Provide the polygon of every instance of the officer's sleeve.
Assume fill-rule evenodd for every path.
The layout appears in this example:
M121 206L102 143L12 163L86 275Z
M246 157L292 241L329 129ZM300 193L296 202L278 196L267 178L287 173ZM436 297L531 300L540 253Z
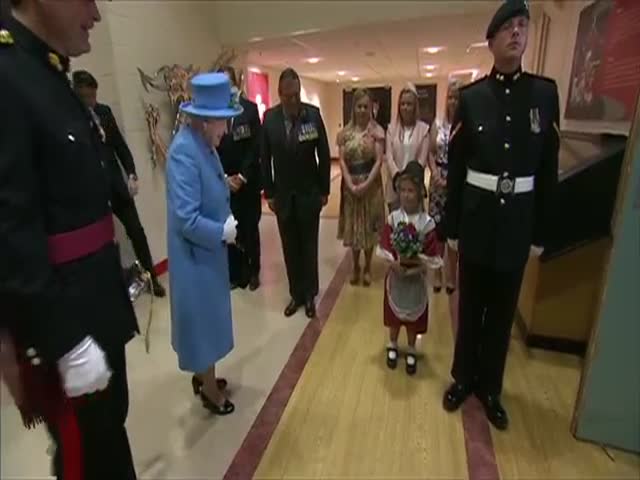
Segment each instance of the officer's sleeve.
M538 171L535 176L535 212L533 238L533 245L539 247L545 247L546 239L549 222L549 217L553 209L553 197L558 180L558 160L560 140L559 131L559 103L557 86L554 81L552 92L549 99L550 107L552 112L553 124L545 138L540 166Z
M260 155L262 171L263 185L264 194L267 199L272 199L274 195L274 185L272 167L273 162L272 153L267 125L270 119L270 115L266 114L264 120L264 124L261 130Z
M196 161L186 147L184 148L177 147L173 150L168 162L166 175L167 181L167 195L168 203L171 207L168 213L175 222L184 238L190 242L204 249L215 251L223 246L223 236L224 224L203 216L200 209L202 198L200 176Z
M447 186L448 191L445 209L445 217L444 224L447 238L453 240L458 240L459 231L460 211L461 207L467 168L466 163L466 145L465 136L466 107L463 93L461 91L458 107L455 112L450 134L448 153L448 163Z
M130 150L119 128L115 118L110 108L106 105L106 112L112 127L111 132L112 135L111 142L118 159L127 175L136 175L135 163Z
M251 147L246 153L242 161L240 172L246 180L249 180L253 165L259 162L260 152L260 132L261 128L258 110L252 106L250 124L251 138L250 136Z
M36 163L39 153L35 130L24 107L25 103L0 73L0 98L4 114L0 115L0 298L3 318L13 327L28 333L28 339L34 343L26 346L35 348L41 357L50 361L55 361L78 345L88 333L86 327L86 312L82 299L74 298L75 292L65 286L65 281L51 268L48 256L48 236L45 228L43 188L39 183ZM16 115L8 112L22 112Z
M318 118L318 126L319 130L318 135L317 151L319 172L320 188L321 195L328 196L330 193L331 160L329 144L326 129L319 110L317 114Z

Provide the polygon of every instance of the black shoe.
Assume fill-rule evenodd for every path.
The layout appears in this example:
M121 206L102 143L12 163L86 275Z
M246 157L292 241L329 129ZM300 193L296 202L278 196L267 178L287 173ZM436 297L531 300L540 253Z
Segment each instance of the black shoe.
M257 290L260 286L260 280L258 275L257 274L252 276L249 282L249 291L253 291Z
M201 392L200 395L203 406L205 408L215 415L223 416L231 414L235 411L235 406L232 402L225 398L223 405L218 405L212 401Z
M458 383L454 382L447 390L443 398L443 407L446 411L451 412L457 411L471 393L471 389L468 387Z
M398 352L397 348L389 347L388 346L387 351L386 363L388 367L389 368L393 370L397 367Z
M285 317L290 317L294 315L298 311L301 306L301 304L295 300L293 299L292 299L286 308L284 312Z
M316 317L316 307L315 302L314 300L310 300L306 302L305 307L305 313L308 318L312 319Z
M153 280L152 278L152 287L153 295L158 298L162 298L166 296L166 291L164 287L157 279L158 278L154 278Z
M501 404L499 396L489 395L476 395L483 406L488 420L497 430L506 430L508 426L509 422L507 413Z
M454 292L455 294L456 288L451 286L447 286L446 288L446 292L449 296L453 295Z
M194 395L200 395L204 382L199 378L195 374L192 377L192 387ZM216 382L218 389L223 391L227 389L228 385L228 381L223 378L217 378Z
M417 359L416 355L412 353L408 353L406 356L406 373L411 376L415 375L417 371Z

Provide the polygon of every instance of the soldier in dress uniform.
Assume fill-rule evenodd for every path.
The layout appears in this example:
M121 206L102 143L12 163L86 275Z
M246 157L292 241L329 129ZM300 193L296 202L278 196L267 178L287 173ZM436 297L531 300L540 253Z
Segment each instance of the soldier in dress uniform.
M260 119L257 106L238 91L239 101L244 110L242 114L231 120L229 132L223 138L218 150L231 192L231 208L234 216L238 222L238 237L235 245L229 245L229 261L231 286L244 288L248 285L251 291L259 289L260 257L260 245L259 224L262 212L261 193L260 149ZM234 67L226 66L220 70L227 74L236 90L240 88Z
M14 398L28 427L44 421L56 445L54 468L58 479L136 479L125 423L128 407L125 345L139 329L122 274L114 232L109 185L100 154L102 138L87 109L72 89L67 74L70 58L90 51L89 33L100 17L95 1L43 2L39 0L12 0L12 16L0 31L0 167L0 298L3 319L15 348L22 396Z
M72 78L73 88L86 105L104 136L107 168L111 183L112 191L112 205L114 213L124 227L133 247L135 254L141 265L151 276L153 294L158 297L163 297L167 294L156 276L148 242L144 229L141 223L134 199L138 192L138 179L134 160L130 150L118 126L114 115L108 105L97 102L98 81L87 70L74 71ZM122 174L121 165L127 176L126 185Z
M291 300L284 312L286 316L294 315L303 305L308 318L316 317L315 298L318 293L318 241L320 212L327 203L330 189L330 153L326 131L319 109L312 105L300 102L301 80L295 70L288 68L281 73L278 86L280 103L266 112L264 117L261 154L264 191L269 207L276 215L286 264Z
M527 257L542 253L547 231L547 219L558 172L559 129L559 103L556 83L552 80L521 71L521 60L527 44L529 12L525 1L508 1L498 9L488 28L486 37L494 57L494 67L489 75L461 89L459 104L452 126L449 153L449 192L446 208L445 227L449 245L460 252L460 273L459 320L452 371L454 381L443 398L444 409L455 411L471 393L475 393L483 405L489 421L498 429L507 429L508 418L500 400L504 370L512 325Z

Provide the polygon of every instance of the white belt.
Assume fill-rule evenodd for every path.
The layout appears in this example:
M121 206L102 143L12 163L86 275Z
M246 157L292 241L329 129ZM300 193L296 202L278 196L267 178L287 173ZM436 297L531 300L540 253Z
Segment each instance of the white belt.
M534 176L512 178L506 174L500 177L498 176L479 172L469 169L467 172L466 182L476 187L499 194L517 194L530 192L534 190Z

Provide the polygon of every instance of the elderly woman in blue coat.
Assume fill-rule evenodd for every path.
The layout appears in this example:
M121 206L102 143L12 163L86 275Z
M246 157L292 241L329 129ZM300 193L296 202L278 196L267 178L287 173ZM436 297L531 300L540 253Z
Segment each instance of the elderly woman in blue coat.
M218 415L233 413L234 406L225 395L226 380L216 377L215 365L231 351L234 347L228 266L227 245L235 242L237 223L230 211L230 193L216 148L227 131L227 121L243 112L227 76L221 72L195 75L191 82L193 101L182 104L180 109L186 116L186 122L173 139L169 150L166 179L167 183L168 245L172 335L172 345L177 354L180 369L194 374L192 380L194 394L199 395L205 408Z

